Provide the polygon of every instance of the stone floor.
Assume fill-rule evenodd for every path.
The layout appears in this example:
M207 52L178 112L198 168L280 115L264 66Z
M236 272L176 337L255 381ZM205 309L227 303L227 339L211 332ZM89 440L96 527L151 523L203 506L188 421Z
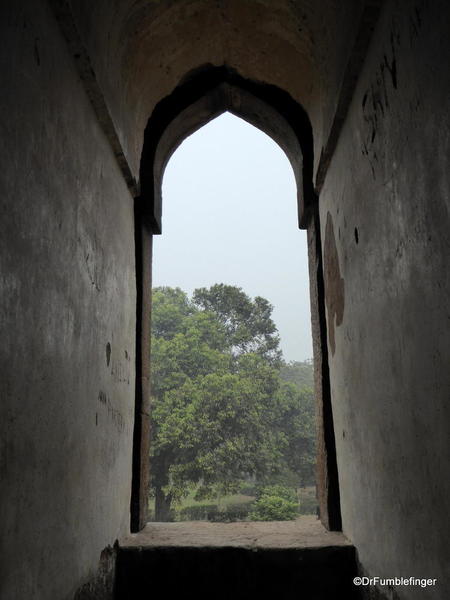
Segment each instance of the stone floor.
M300 516L296 521L272 522L256 522L212 523L200 521L169 523L150 523L139 533L130 535L120 542L121 548L142 547L215 547L268 548L319 548L333 546L351 546L349 542L341 532L328 532L314 515Z

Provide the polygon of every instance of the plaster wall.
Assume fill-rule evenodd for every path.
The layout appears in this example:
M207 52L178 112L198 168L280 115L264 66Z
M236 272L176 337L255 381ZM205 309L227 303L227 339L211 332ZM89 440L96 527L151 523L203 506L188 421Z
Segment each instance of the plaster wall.
M1 114L0 180L1 404L0 595L2 600L107 597L112 562L109 547L129 530L134 386L136 293L132 199L110 146L89 101L50 5L69 4L133 175L137 178L144 127L155 105L192 69L206 63L231 65L244 77L278 85L307 109L314 129L316 163L329 132L362 3L279 3L276 14L268 1L230 2L225 13L208 2L75 2L8 0L1 4ZM448 582L449 417L450 376L446 360L450 352L448 328L449 266L449 78L444 57L449 55L448 9L444 1L387 0L321 192L319 203L325 274L331 382L344 531L356 545L362 567L372 575L434 577ZM399 598L442 598L442 588L398 588Z
M403 600L445 598L450 574L449 530L450 457L450 371L447 364L450 353L449 307L450 287L450 178L449 174L450 148L450 81L446 57L450 55L449 16L447 2L386 2L319 200L323 248L331 385L344 533L355 543L362 567L372 576L438 578L437 587L397 587L394 592ZM384 589L390 599L395 593Z
M1 36L0 187L0 292L1 296L0 461L0 597L4 600L60 600L89 597L100 598L111 583L114 541L129 531L132 439L134 414L135 318L136 310L133 202L111 150L90 105L47 1L15 0L0 3Z
M236 70L242 77L274 85L287 91L308 113L315 131L315 154L317 166L332 124L344 73L359 25L365 2L359 0L310 2L302 0L256 0L217 2L210 0L161 0L157 2L144 0L116 0L112 8L110 0L70 0L70 11L88 54L132 172L138 177L144 130L151 113L159 101L170 94L190 72L206 65L226 65ZM62 0L52 0L54 4L61 4Z

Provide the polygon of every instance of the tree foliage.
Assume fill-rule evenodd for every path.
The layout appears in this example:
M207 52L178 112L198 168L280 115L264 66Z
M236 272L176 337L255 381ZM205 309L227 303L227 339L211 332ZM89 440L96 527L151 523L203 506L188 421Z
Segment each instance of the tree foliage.
M192 300L179 288L155 288L153 296L152 330L152 447L151 475L157 521L168 519L171 502L183 498L194 483L198 485L197 497L208 497L219 487L223 493L236 491L243 476L251 474L263 482L278 474L290 473L302 478L306 459L297 453L310 451L311 423L302 423L302 416L309 414L309 401L296 386L280 380L279 370L282 363L277 330L271 318L272 308L267 300L258 297L252 300L240 288L218 284L208 289L202 288L194 291Z
M292 383L301 389L313 390L314 384L314 373L312 360L307 360L303 361L292 361L283 365L280 371L280 377L285 381Z
M268 301L261 297L257 297L252 301L240 288L223 284L216 284L208 289L200 288L194 291L193 302L199 309L214 314L224 328L228 345L234 356L247 353L256 353L273 365L280 365L281 357L281 352L279 348L279 337L274 323L271 318L272 307Z

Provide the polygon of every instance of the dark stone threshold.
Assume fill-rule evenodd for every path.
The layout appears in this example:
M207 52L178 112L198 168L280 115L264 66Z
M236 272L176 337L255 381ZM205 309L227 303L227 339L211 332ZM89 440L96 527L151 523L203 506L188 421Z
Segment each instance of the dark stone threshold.
M324 600L333 598L358 599L358 589L352 584L357 572L355 549L341 533L326 531L316 517L306 517L294 522L251 523L247 522L226 524L198 522L182 523L151 523L141 532L122 541L118 552L116 600L127 600L150 597L159 589L164 590L164 596L200 600L250 600L258 598Z

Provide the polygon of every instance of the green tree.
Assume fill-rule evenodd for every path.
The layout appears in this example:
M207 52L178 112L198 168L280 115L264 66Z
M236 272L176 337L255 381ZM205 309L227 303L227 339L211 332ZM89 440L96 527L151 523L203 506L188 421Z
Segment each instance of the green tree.
M294 384L301 389L313 390L314 386L314 368L312 358L304 361L292 361L283 365L280 370L280 375L283 380Z
M289 447L285 457L290 470L294 477L299 479L301 486L313 485L315 481L316 455L316 422L314 392L314 367L312 359L302 361L293 361L283 364L280 370L280 377L283 382L280 387L280 391L284 396L283 406L285 413L283 420Z
M274 323L271 318L273 308L267 300L258 296L252 301L240 288L223 284L216 284L208 289L200 288L194 291L193 302L196 306L215 315L224 328L229 346L234 355L249 353L256 353L275 366L281 366L281 351L279 347L279 337Z
M295 386L280 381L279 372L281 357L277 332L271 317L272 306L262 298L251 299L239 288L222 284L194 291L192 302L180 288L155 288L153 298L152 331L152 445L151 478L155 501L155 516L157 520L168 520L171 504L186 495L194 483L198 485L197 496L208 497L219 486L222 493L236 491L243 476L252 474L260 481L266 481L285 472L293 473L297 481L304 466L301 459L294 453L309 451L310 426L300 422L300 416L306 413L302 394Z
M294 384L281 381L276 394L277 409L277 418L274 425L282 434L283 444L282 449L284 482L295 481L295 487L314 484L315 478L316 452L316 428L314 396L312 390L305 388L300 388Z

